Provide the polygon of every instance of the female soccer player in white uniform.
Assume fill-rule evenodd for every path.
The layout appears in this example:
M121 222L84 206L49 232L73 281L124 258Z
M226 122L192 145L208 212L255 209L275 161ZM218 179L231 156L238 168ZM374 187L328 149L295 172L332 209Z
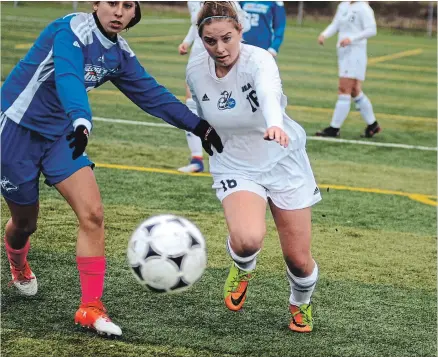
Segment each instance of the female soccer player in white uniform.
M266 231L265 215L268 202L279 233L281 245L287 266L287 276L291 285L290 308L293 317L289 326L292 331L309 332L313 329L310 300L318 277L318 268L311 254L311 207L321 199L305 149L306 135L302 127L288 117L285 112L287 101L282 91L282 86L276 62L270 53L263 49L241 43L242 31L236 12L229 2L207 2L203 5L198 18L198 31L207 51L190 60L187 69L187 81L200 116L212 122L224 142L224 152L219 156L214 155L210 161L210 167L217 196L222 203L229 232L226 245L233 262L224 289L224 298L226 307L234 311L240 310L246 298L248 281L253 277L257 256L260 252Z
M74 211L79 221L79 228L76 247L76 259L81 285L81 303L75 315L75 322L103 334L122 335L121 329L110 320L101 300L103 289L106 264L104 253L104 223L101 196L92 169L94 165L84 152L92 126L92 119L87 92L109 80L144 111L161 118L173 125L192 132L201 137L206 150L212 154L210 146L214 145L221 151L220 139L210 125L196 116L146 72L124 39L118 35L122 30L133 27L141 18L139 3L132 1L119 2L93 2L94 13L77 13L68 15L49 24L23 59L19 62L6 79L1 89L0 128L1 140L1 192L12 215L5 227L5 247L10 265L13 285L22 295L31 296L37 294L37 280L27 261L30 237L36 230L39 206L39 175L43 173L49 186L55 186Z
M362 92L361 83L365 78L367 63L367 39L377 34L376 23L374 16L374 12L367 2L363 1L347 1L339 4L334 18L331 24L319 35L318 40L319 44L323 45L326 39L338 33L338 40L337 44L339 76L338 98L332 118L330 126L316 133L319 136L323 136L336 137L340 135L340 128L347 117L350 110L352 96L357 108L360 112L367 125L363 137L371 138L376 134L381 131L381 129L375 117L372 105L368 97Z
M196 26L198 15L203 3L202 1L188 1L188 7L191 18L191 25L187 34L183 41L179 46L178 49L180 55L186 55L191 47L189 61L205 50L205 48L198 34L197 28ZM204 170L203 157L203 152L201 142L198 137L187 131L186 136L189 148L191 152L191 158L189 164L178 169L180 172L201 172ZM246 12L242 10L238 2L232 2L236 9L239 19L243 25L243 32L250 30L250 20ZM186 85L186 106L195 114L197 114L197 109L190 92L189 88Z

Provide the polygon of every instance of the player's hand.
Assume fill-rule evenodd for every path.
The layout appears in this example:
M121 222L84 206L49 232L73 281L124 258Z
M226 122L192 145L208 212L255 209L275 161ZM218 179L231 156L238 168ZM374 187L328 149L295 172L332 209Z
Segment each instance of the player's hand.
M88 143L89 132L87 128L83 125L78 125L74 131L67 135L67 140L70 141L69 147L74 149L72 156L73 160L75 160L83 154Z
M223 145L221 140L219 136L213 127L206 121L201 119L200 122L192 132L201 139L204 150L211 156L213 155L212 146L216 149L219 154L223 151Z
M178 50L180 55L186 55L188 52L189 44L184 42L179 45Z
M345 47L351 44L351 39L349 38L344 38L344 39L340 41L339 45L341 46L339 47Z
M264 140L271 141L275 141L281 145L281 146L286 148L287 147L289 142L289 138L287 134L280 128L276 126L272 126L265 131L264 136Z
M320 34L322 35L319 35L318 40L319 45L323 46L325 41L325 39L324 35Z

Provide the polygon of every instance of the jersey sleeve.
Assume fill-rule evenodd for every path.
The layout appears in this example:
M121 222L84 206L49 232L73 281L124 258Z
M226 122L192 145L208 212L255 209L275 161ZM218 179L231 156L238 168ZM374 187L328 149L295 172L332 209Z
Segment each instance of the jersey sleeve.
M113 84L119 89L134 103L146 112L165 121L175 127L191 131L199 124L200 119L195 115L191 111L163 86L158 83L154 78L145 71L135 56L130 56L124 65L125 68L117 78L112 79Z
M360 13L360 17L362 26L362 31L350 37L352 43L375 36L377 34L377 30L376 23L373 10L368 4L364 4L364 5L361 9Z
M53 49L53 56L55 72L55 80L57 92L61 103L68 117L73 121L77 119L84 119L89 122L88 129L91 130L91 122L92 116L84 81L84 58L79 40L71 30L67 29L61 29L56 34L54 38Z
M268 128L274 126L283 128L283 109L281 105L281 101L283 96L281 80L277 64L273 57L267 52L263 51L263 53L256 54L252 64L252 73L256 92L260 106Z
M339 26L340 8L340 7L342 4L338 5L337 10L333 19L329 26L321 33L325 38L328 38L332 36L338 32L339 30Z
M283 41L286 24L286 14L283 2L277 1L273 7L273 24L272 22L273 30L273 37L272 42L270 48L271 48L278 52L281 45Z
M193 43L196 37L197 30L196 25L193 25L193 23L190 27L188 32L186 36L183 41L184 43L188 43L190 46Z

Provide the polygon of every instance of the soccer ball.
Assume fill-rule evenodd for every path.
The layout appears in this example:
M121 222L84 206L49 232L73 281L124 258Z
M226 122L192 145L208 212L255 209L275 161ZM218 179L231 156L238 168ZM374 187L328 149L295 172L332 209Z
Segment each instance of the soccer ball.
M127 252L129 267L140 284L156 292L180 292L187 289L200 279L205 269L207 260L205 239L197 227L185 218L172 215L159 215L150 218L145 221L135 230L130 239Z

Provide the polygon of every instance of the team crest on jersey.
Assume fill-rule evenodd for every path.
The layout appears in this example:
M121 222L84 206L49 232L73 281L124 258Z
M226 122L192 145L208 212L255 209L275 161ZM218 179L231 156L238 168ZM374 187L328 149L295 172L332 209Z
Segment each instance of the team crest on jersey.
M231 98L232 92L224 91L221 94L222 97L219 100L217 105L219 110L222 110L231 109L235 107L236 103L235 99Z
M110 69L108 69L104 67L98 66L91 64L86 64L85 67L85 82L92 82L94 83L102 81L102 80L107 74L111 74L117 72L118 68Z
M18 187L11 182L10 181L8 178L4 177L0 180L1 188L7 193L8 193L12 191L17 191L18 189Z

